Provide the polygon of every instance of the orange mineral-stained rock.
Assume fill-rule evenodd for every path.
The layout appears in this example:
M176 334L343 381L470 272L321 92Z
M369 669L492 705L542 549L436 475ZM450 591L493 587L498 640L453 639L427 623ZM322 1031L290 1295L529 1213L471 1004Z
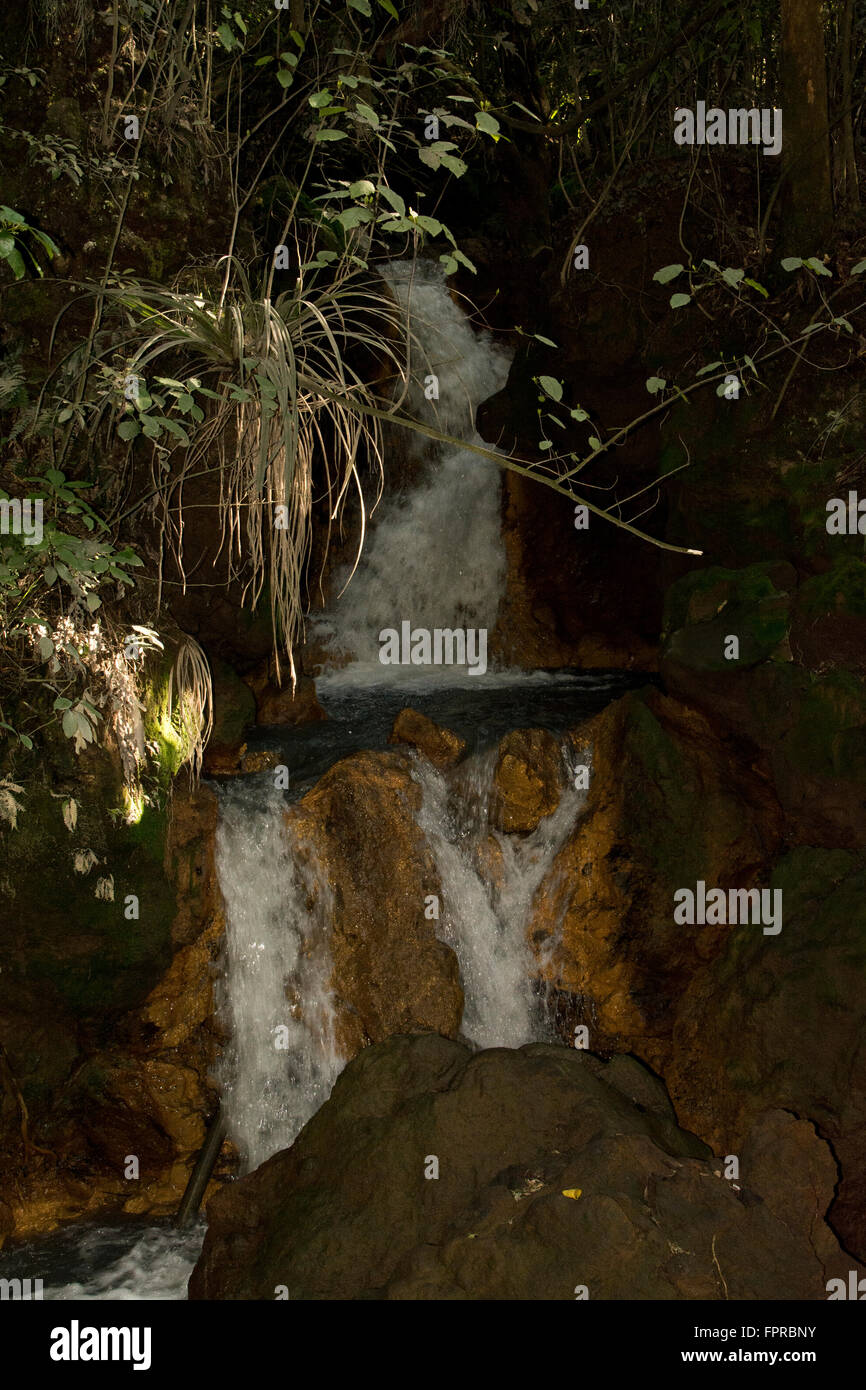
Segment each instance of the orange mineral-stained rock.
M559 741L543 728L511 731L500 741L491 808L491 821L498 829L508 832L529 832L535 829L543 818L555 811L560 799L564 779Z
M345 1056L351 1056L367 1043L398 1034L427 1031L455 1037L462 1017L463 997L455 954L435 936L435 921L424 915L427 898L441 893L432 858L414 818L421 792L412 778L410 757L400 752L364 752L344 759L335 765L306 796L286 813L287 830L299 844L301 856L316 862L330 897L325 915L333 964L332 984L336 995L339 1041Z
M768 782L736 756L701 713L651 689L632 693L611 705L582 728L581 734L592 746L592 772L585 810L537 892L529 933L545 979L555 987L592 1002L590 1048L633 1050L657 1067L665 1053L682 992L692 977L717 955L730 934L727 926L682 927L673 920L674 891L702 879L713 885L749 888L771 860L780 842L780 810Z
M440 726L423 714L411 708L406 708L399 713L389 736L389 743L412 746L439 770L448 768L460 760L466 749L466 742L453 732Z

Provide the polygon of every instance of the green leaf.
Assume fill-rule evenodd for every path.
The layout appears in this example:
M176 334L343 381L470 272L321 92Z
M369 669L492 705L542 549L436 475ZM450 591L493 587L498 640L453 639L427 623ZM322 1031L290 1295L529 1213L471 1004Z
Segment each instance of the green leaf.
M595 436L590 436L588 442L590 446L594 451L598 451L601 447L601 442L599 438Z
M781 265L784 270L791 272L802 267L804 263L801 257L787 257L782 259Z
M851 275L858 275L866 271L866 259L860 261L854 266L850 270Z
M334 220L340 224L346 230L350 230L364 223L367 223L373 220L373 213L367 209L360 207L352 207L339 214Z
M476 128L498 139L500 128L498 120L490 113L485 111L476 111L475 116Z
M346 132L332 129L320 130L316 131L315 138L316 142L331 142L347 138Z
M230 52L236 44L236 40L230 25L223 23L217 27L217 34L224 48Z
M349 6L367 17L371 17L372 12L369 0L348 0Z
M128 419L121 422L118 428L118 433L121 438L125 440L130 440L136 437L141 431L138 421L132 419Z
M402 197L397 193L385 185L379 185L377 191L389 204L400 217L405 216L405 203Z
M356 102L356 110L363 120L375 129L377 129L380 123L379 115L368 105L362 102Z
M832 277L832 271L827 268L821 260L814 256L808 258L804 263L818 274L825 276Z
M72 704L72 700L58 696L55 700L53 706L54 710L65 710L70 708Z
M664 390L666 384L666 380L657 376L652 376L646 380L646 388L649 393L654 395Z
M677 293L672 296L670 300L670 307L675 309L683 306L687 304L691 301L691 295L682 293Z
M47 636L43 635L39 639L38 643L40 656L43 661L49 660L54 653L54 642Z
M675 263L662 268L654 274L653 280L661 284L667 283L681 273L684 269L683 264Z
M280 68L277 73L277 80L283 88L287 88L292 84L294 79L291 70L284 68Z
M459 268L457 260L452 255L446 254L442 254L439 259L444 268L444 274L451 275L457 272Z
M570 416L579 423L586 422L589 418L588 413L578 406L570 410Z
M744 283L757 291L765 298L769 298L769 292L764 286L750 277L746 277Z
M361 179L350 185L348 192L351 197L355 198L363 196L371 196L376 194L376 186L368 179Z
M442 154L440 157L440 164L457 177L461 177L466 173L468 166L464 161L450 154Z
M96 611L101 605L101 599L95 593L89 593L86 597L86 605L89 611L92 612Z
M558 345L551 340L539 334L534 334L533 337L538 341L552 348L556 348Z
M744 270L728 267L722 271L722 279L729 285L735 288L739 286L744 277Z
M57 580L57 571L53 566L47 565L43 572L43 577L46 585L50 586Z
M538 376L538 383L550 398L558 402L562 400L563 390L563 386L558 380L546 375Z
M553 446L552 441L547 439L539 441L538 447L542 450L550 450Z
M399 14L391 0L378 0L378 2L385 11L396 20L399 20Z
M725 364L721 360L717 360L703 367L696 373L696 377L701 377L707 374Z
M175 420L165 417L160 417L160 423L175 437L179 439L184 446L189 446L190 442L189 436L184 428Z
M442 234L443 228L441 222L434 218L422 215L416 214L414 218L415 224L424 231L434 236L438 236Z
M328 89L323 89L309 96L308 101L310 106L315 109L325 107L333 100L332 95Z
M0 238L0 259L6 260L16 279L21 280L25 274L25 267L23 259L15 246L14 238L3 234Z

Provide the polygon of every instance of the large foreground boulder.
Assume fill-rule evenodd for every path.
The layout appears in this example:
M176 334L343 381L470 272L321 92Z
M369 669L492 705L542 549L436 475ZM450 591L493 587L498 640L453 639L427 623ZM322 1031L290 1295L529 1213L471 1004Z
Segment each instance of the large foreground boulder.
M365 1050L344 1070L328 1100L290 1148L217 1194L208 1205L209 1230L189 1287L193 1299L411 1300L734 1299L824 1299L828 1277L846 1277L853 1261L841 1251L821 1218L832 1195L835 1164L811 1127L786 1115L765 1115L734 1183L700 1140L678 1128L662 1083L632 1058L620 1056L607 1063L588 1053L538 1044L473 1054L457 1042L430 1034L393 1038ZM795 1162L807 1177L778 1203L778 1168Z

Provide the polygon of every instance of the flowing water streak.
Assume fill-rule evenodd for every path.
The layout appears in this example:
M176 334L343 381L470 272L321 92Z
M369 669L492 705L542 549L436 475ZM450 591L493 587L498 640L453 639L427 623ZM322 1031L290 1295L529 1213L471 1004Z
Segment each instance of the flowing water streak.
M325 680L336 683L392 682L413 673L412 667L384 666L379 661L379 632L410 620L414 628L484 628L492 632L505 586L506 568L500 513L501 475L497 464L463 448L435 443L406 430L402 440L413 456L424 459L420 479L409 492L389 495L376 511L357 572L330 611L311 622L312 633L324 641L334 656L351 663ZM476 332L451 297L441 267L427 262L393 262L383 272L419 345L413 349L410 387L405 409L443 432L476 444L484 443L474 428L476 407L505 386L512 355L484 331ZM466 675L465 667L439 668L452 684ZM426 399L433 392L431 378L435 375L439 399ZM339 593L348 575L338 576L334 592Z
M419 758L413 774L423 793L417 821L431 848L440 878L443 905L438 934L457 954L465 997L462 1032L476 1047L519 1047L528 1042L550 1040L550 1025L544 1005L533 989L532 978L539 970L526 938L534 896L583 808L587 793L574 787L574 754L569 740L563 744L563 766L567 781L557 809L530 833L522 836L506 835L490 827L490 809L496 760L495 750L473 757L461 769L456 795L450 794L446 779L425 760Z
M220 1082L229 1135L240 1150L244 1170L253 1169L274 1153L290 1145L304 1124L324 1102L342 1066L334 1041L334 1013L328 984L331 968L324 924L332 919L326 883L285 821L286 801L269 776L236 779L223 791L217 843L218 874L226 908L226 934L222 980L222 1012L231 1038L220 1061Z

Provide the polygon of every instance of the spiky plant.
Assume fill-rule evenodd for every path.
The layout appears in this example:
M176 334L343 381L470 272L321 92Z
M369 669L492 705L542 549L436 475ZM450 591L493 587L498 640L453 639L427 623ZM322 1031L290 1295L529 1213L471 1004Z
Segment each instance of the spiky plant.
M309 551L314 498L326 495L330 521L338 519L351 488L357 490L362 510L360 552L367 508L360 472L363 461L373 462L377 497L382 485L382 401L365 375L360 359L377 360L399 375L403 369L401 310L382 281L342 262L328 283L281 294L272 301L255 295L243 270L235 266L231 286L220 296L208 288L191 295L136 281L101 291L130 315L134 348L124 367L128 377L170 382L193 390L207 407L190 439L188 420L148 414L149 395L121 404L115 394L94 417L94 429L109 411L127 438L140 430L154 440L154 488L163 503L163 529L183 575L182 522L171 524L172 502L188 475L219 468L221 543L227 550L231 577L242 579L244 600L254 606L268 584L278 672L280 645L288 652L292 683L296 680L293 652L303 628L302 588ZM171 449L155 441L168 429ZM154 377L170 367L173 376Z

